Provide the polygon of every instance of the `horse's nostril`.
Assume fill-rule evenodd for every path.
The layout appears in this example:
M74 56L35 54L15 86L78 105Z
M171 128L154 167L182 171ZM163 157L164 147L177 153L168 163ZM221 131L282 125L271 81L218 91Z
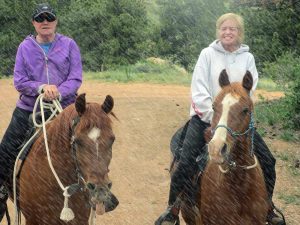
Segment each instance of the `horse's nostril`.
M87 187L89 190L94 190L96 188L95 184L89 183L88 182Z
M221 154L223 155L226 154L227 150L227 144L224 144L224 145L221 150Z
M108 185L108 188L111 189L112 187L112 183L111 181Z

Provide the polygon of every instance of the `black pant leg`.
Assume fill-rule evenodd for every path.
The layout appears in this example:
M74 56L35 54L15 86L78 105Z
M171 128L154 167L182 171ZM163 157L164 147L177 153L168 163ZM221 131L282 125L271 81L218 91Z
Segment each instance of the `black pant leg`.
M3 137L0 147L0 186L6 181L13 171L15 161L18 154L20 150L20 146L23 142L30 127L28 119L31 112L18 108L16 108L13 113L12 118L8 127Z
M263 173L265 180L269 199L271 200L272 198L275 185L276 177L276 173L275 168L276 160L273 156L266 144L260 135L255 131L254 136L254 151L260 163Z
M183 144L181 156L176 169L172 175L171 180L170 190L169 197L169 205L173 205L175 203L176 199L180 192L184 190L184 188L188 188L192 186L192 179L194 174L197 169L196 159L200 152L199 149L202 149L205 144L204 135L204 131L208 126L208 124L203 122L198 116L193 116L190 121L187 130L185 138Z

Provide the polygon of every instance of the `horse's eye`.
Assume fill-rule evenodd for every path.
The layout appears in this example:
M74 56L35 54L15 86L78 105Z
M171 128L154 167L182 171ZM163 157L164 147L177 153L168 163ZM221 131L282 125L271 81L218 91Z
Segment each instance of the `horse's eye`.
M244 109L243 107L243 113L246 114L250 111L249 110L246 106Z
M96 188L95 184L89 183L88 182L87 187L88 189L92 191L93 190Z
M214 112L215 110L215 105L213 103L212 108Z

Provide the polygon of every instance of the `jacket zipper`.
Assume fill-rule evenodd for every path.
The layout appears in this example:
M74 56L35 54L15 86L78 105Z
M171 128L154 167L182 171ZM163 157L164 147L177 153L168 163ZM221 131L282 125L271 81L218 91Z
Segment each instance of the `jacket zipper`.
M31 37L30 37L35 44L36 45L40 48L44 56L45 64L46 74L48 86L50 83L49 75L48 62L48 58L46 54L40 45Z

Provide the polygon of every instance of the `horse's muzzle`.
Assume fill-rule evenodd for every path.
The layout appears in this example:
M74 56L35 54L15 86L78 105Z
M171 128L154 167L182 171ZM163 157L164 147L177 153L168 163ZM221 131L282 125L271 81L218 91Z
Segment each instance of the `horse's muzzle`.
M221 142L217 141L212 141L208 144L208 148L209 156L210 160L215 163L220 164L224 163L224 155L226 154L227 150L227 145Z
M110 192L111 196L110 197L107 201L104 202L105 210L105 212L109 212L112 211L118 206L119 202L115 195L114 194Z
M94 189L88 189L90 190L91 200L92 205L97 208L96 209L97 214L101 215L105 213L113 210L118 206L119 202L115 195L111 192L109 187L94 187Z

